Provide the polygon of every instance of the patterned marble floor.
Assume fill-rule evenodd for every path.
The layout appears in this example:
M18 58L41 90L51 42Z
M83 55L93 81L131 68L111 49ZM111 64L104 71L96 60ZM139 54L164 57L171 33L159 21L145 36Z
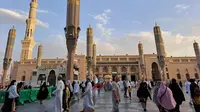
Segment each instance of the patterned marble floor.
M28 104L23 105L25 106L20 106L17 111L18 112L54 112L53 109L53 100L46 100L43 105L40 105L39 102L32 103ZM136 96L136 90L134 90L133 97L131 100L126 98L124 98L121 96L120 108L120 112L143 112L143 111L139 102L138 103L138 99ZM99 95L97 103L95 107L95 111L98 112L111 112L112 110L111 94L112 93L108 92L101 91L100 95ZM71 112L80 112L83 108L83 99L81 99L81 100L77 102L71 106ZM158 112L158 110L155 104L150 100L148 100L147 108L148 112ZM182 106L181 107L181 112L193 112L192 108L189 106L188 102L184 102ZM123 91L122 94L120 95L123 95Z

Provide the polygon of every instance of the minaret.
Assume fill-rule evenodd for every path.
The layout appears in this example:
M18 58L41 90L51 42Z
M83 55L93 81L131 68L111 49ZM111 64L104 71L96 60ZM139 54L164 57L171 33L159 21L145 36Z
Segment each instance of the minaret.
M160 28L156 23L155 26L153 30L154 30L155 41L156 45L157 53L157 57L159 64L159 65L161 69L161 71L160 69L162 77L157 77L158 81L159 80L162 78L163 81L165 81L165 75L164 71L165 65L165 58L166 54L165 50L164 43Z
M30 8L29 15L28 19L26 19L26 30L24 40L21 41L22 47L21 55L20 57L20 61L26 60L28 59L32 59L32 52L34 45L35 47L34 35L36 23L36 10L38 6L38 4L37 0L32 0L30 4Z
M196 57L197 65L197 66L200 72L200 53L199 44L195 41L193 44L194 49Z
M8 70L11 63L13 50L15 40L16 36L16 31L14 27L13 28L9 30L7 43L4 59L3 66L3 70L4 70L2 79L3 85L4 86L5 86L5 82Z
M37 64L36 68L42 67L41 66L42 59L43 47L41 43L40 46L38 48L37 60Z
M91 75L93 70L92 71L92 67L93 61L92 63L93 57L93 30L91 26L89 24L89 27L87 29L87 58L86 56L87 60L87 70L89 75ZM91 77L93 77L92 75Z
M140 69L141 73L142 78L143 77L147 77L145 73L145 69L144 60L143 47L142 43L140 42L139 41L138 48L140 61L140 67L141 71Z
M67 18L66 27L64 28L65 32L66 41L68 52L68 60L67 67L66 80L70 80L72 82L74 79L74 72L73 74L74 66L74 60L75 52L76 48L79 35L80 30L81 30L79 26L80 24L80 0L67 0Z
M93 75L95 75L96 69L96 44L94 42L93 47Z

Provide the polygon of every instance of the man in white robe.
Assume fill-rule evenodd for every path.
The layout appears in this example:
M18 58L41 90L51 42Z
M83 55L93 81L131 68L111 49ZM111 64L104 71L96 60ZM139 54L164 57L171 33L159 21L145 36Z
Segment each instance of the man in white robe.
M186 92L189 96L190 97L189 104L192 104L191 94L190 89L190 84L192 84L188 81L185 82Z
M80 88L78 82L75 82L74 88L74 92L76 99L80 100L79 99L79 92Z
M63 95L63 91L65 87L65 86L62 80L62 76L59 76L58 79L58 81L56 89L53 93L55 94L54 104L55 108L54 107L55 111L56 112L62 112L63 111L62 104L63 104L62 101L63 97L62 99Z
M113 80L112 87L112 99L113 107L112 112L119 112L119 108L120 96L120 88L117 82L119 81L119 79L116 75L115 80L114 82Z
M88 81L86 91L86 93L83 104L83 111L81 112L94 112L95 109L94 108L95 105L94 102L92 89L92 85L90 81Z

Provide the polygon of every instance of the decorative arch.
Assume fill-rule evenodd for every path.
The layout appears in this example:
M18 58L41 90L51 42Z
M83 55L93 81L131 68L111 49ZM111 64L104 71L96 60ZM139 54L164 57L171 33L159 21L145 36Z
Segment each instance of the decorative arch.
M195 79L199 79L199 74L197 73L195 73Z
M125 73L126 71L127 73L127 70L125 66L124 65L121 69L121 72Z
M137 70L135 66L131 66L130 71L131 72L136 72Z
M190 74L188 73L186 73L186 79L189 80L190 78Z
M117 67L115 66L112 67L112 72L117 72Z
M48 82L50 86L55 86L56 84L56 75L54 70L51 70L48 77Z
M177 75L177 79L181 79L181 74L179 72Z
M97 66L95 71L98 72L99 72L99 68Z
M46 75L44 74L40 74L38 77L37 82L41 81L41 83L44 81L46 81Z
M153 62L151 66L152 68L152 78L155 82L156 81L161 79L160 73L158 68L158 64L155 62Z
M103 67L103 72L108 72L108 67L106 66Z

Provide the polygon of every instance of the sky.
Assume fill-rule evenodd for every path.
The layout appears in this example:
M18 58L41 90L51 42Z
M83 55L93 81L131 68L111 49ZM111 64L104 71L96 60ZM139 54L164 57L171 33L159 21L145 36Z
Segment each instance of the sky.
M80 26L81 28L80 36L78 42L78 54L86 54L86 30L90 24L93 28L94 32L94 39L97 46L97 54L106 55L128 54L133 55L138 54L137 46L139 42L143 43L144 51L145 54L149 54L156 53L155 38L154 40L153 28L156 22L161 28L166 50L168 56L194 56L193 41L200 42L200 17L199 13L200 7L200 0L126 0L81 0ZM63 58L67 55L66 40L64 34L64 28L66 25L66 15L67 9L66 0L38 0L39 5L37 11L37 24L34 36L34 38L37 43L33 50L33 58L36 58L38 44L43 44L44 48L44 58ZM26 25L25 22L30 8L29 4L31 0L2 0L0 6L0 68L2 68L2 64L7 40L8 31L14 25L17 31L17 34L13 54L13 60L15 61L19 60L21 49L21 45L20 41L24 39Z

